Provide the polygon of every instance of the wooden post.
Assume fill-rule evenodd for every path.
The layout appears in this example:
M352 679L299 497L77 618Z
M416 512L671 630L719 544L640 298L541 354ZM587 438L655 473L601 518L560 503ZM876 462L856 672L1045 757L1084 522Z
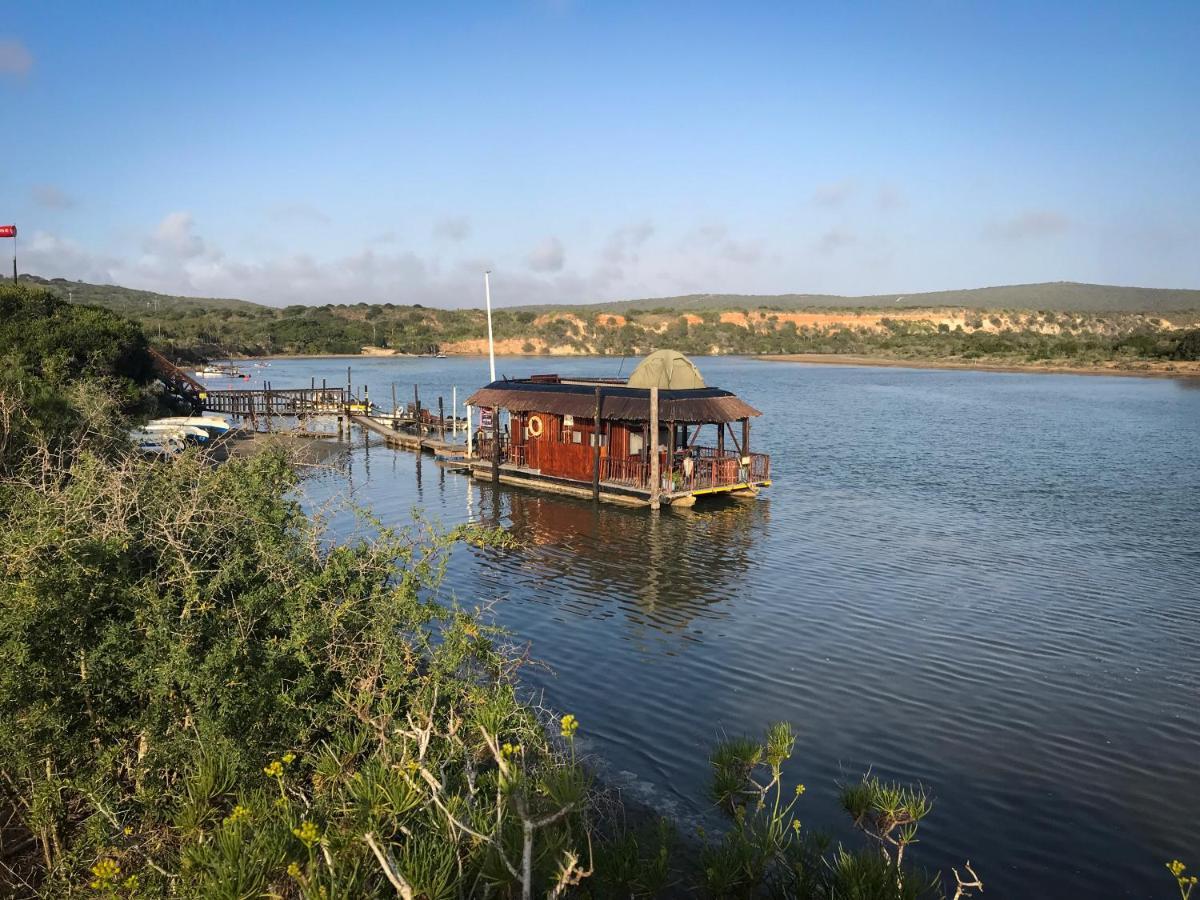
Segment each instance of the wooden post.
M648 440L650 455L650 508L657 511L660 507L660 490L661 482L658 443L658 387L650 387L649 429Z
M745 456L750 455L750 426L748 417L742 419L742 432L741 453Z
M347 366L347 376L346 391L344 401L345 405L348 411L351 403L352 391L352 384L351 367Z
M457 432L457 386L452 386L452 415L451 419L452 425L452 435L456 436Z
M414 404L413 408L414 414L414 421L417 435L421 435L420 416L420 406L418 385L414 384Z
M471 408L468 404L465 408L465 412L467 423L467 459L470 460L473 456L473 431L471 419Z
M492 480L493 484L498 484L500 479L500 410L498 406L493 408L492 420Z
M445 437L445 422L443 396L438 396L439 422L439 438L444 441Z
M724 452L725 423L717 423L718 427L717 448L718 456L722 456Z
M398 409L397 404L396 386L394 382L391 385L391 399L392 409L391 413L392 421L392 428L396 429L398 425L397 418L397 413Z
M594 412L593 445L593 462L592 495L593 502L599 503L600 464L601 454L601 389L598 385L595 389Z

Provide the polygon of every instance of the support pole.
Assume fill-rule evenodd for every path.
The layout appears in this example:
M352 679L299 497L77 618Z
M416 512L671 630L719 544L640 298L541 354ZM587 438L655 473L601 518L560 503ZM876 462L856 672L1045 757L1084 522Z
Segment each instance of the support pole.
M750 455L750 426L748 418L742 418L742 432L741 453L746 456Z
M593 462L592 497L594 504L599 502L600 463L601 459L601 389L598 385L595 389L593 441Z
M391 385L391 399L392 409L391 413L392 419L392 426L394 430L397 426L397 412L398 414L396 387L394 381Z
M421 414L418 385L414 384L414 404L413 408L414 414L414 422L417 434L421 435Z
M467 424L467 459L470 460L473 456L473 437L472 414L470 405L466 405L465 409Z
M648 438L650 454L650 510L658 510L660 506L660 492L661 482L658 443L658 387L650 387L649 431Z
M439 439L444 441L445 437L445 422L443 397L439 395L438 399L439 421Z
M452 386L452 415L451 419L452 423L452 435L456 435L457 431L457 386Z
M499 407L493 407L492 420L492 479L493 484L498 484L500 479L500 411Z

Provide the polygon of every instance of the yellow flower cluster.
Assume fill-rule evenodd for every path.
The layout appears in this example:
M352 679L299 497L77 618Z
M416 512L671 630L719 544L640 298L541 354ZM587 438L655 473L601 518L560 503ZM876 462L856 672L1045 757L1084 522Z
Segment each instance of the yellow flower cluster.
M504 758L509 758L521 752L522 748L521 744L514 745L506 741L501 748L501 753Z
M1190 888L1196 885L1198 881L1197 876L1186 876L1183 874L1187 866L1177 859L1175 859L1166 864L1168 869L1176 879L1178 884L1181 889L1188 889L1187 894L1190 894Z
M263 768L264 773L270 777L277 778L281 777L284 771L284 767L292 764L296 758L296 753L289 751L282 755L280 759L273 761Z
M287 868L287 874L294 879L300 880L301 875L301 868L297 862L290 862Z
M315 823L306 820L302 822L300 826L292 829L294 835L308 847L310 848L319 841L320 837L319 831Z
M797 797L805 793L806 789L805 784L797 784L795 790L795 794Z
M573 714L566 714L560 719L561 735L566 738L572 738L578 729L578 721Z
M95 890L107 889L113 886L120 874L120 865L114 860L110 858L104 858L91 868L91 872L94 878L90 885Z
M224 821L226 825L234 825L249 819L251 814L249 808L243 805L239 804L234 807L231 813Z

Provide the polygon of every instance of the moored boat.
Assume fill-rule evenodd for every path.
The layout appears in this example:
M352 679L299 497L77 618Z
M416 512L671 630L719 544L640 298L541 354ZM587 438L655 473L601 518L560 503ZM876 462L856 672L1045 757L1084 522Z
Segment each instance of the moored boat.
M473 394L466 402L482 412L480 426L472 435L469 463L475 475L546 490L639 505L660 502L682 506L692 506L698 498L718 495L753 496L771 484L770 457L750 450L750 420L762 414L729 391L708 387L696 366L680 352L663 349L647 356L626 380L543 375L494 381Z

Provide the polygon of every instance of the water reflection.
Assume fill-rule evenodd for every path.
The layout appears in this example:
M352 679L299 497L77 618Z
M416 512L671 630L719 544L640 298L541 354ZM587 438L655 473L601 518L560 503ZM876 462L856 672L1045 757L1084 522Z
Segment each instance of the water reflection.
M563 611L584 617L609 614L614 604L632 622L669 633L685 633L697 618L712 619L729 614L722 606L736 601L755 556L755 537L769 524L769 501L714 500L689 510L653 513L500 486L485 483L480 486L482 508L489 510L482 524L504 526L527 552L489 551L482 555L502 583L518 583L535 591L540 602L557 604Z

